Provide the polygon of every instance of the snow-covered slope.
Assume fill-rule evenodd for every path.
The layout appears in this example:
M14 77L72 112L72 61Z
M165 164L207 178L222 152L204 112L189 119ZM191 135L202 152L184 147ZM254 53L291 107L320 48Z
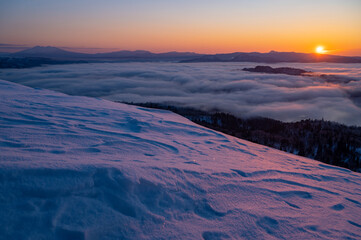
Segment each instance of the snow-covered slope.
M34 89L0 80L0 238L5 239L321 239L361 239L361 175L353 172L244 141L197 125L171 112L135 107L99 99L70 96L46 90Z

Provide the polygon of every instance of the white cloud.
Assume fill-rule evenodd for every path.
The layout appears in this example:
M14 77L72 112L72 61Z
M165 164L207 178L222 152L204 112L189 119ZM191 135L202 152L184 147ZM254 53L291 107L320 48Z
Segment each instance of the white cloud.
M198 108L204 110L218 109L239 116L263 116L286 121L292 121L307 118L326 119L352 125L361 125L361 64L332 64L328 63L310 64L276 64L272 66L289 66L322 73L338 75L341 81L334 83L327 83L323 78L267 74L245 72L240 69L257 65L253 63L202 63L190 64L168 63L104 63L102 64L89 64L57 65L37 68L8 70L1 70L0 78L31 86L51 89L70 94L98 97L116 101L169 103ZM345 77L355 80L347 82L342 81Z

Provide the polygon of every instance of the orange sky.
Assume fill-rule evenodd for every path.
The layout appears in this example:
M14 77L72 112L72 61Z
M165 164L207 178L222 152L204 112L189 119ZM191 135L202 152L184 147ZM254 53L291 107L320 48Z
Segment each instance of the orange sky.
M72 0L56 1L38 0L34 1L16 0L14 1L0 1L0 43L7 44L46 45L77 48L102 48L98 51L107 51L103 48L135 50L142 49L155 52L176 51L191 51L203 53L211 53L245 51L254 51L267 52L271 50L305 52L313 52L317 45L323 45L329 54L361 55L361 0L321 0L315 1L305 0L301 1L283 0L257 0L253 1L239 0L231 0L219 1L211 0L185 1L145 0L134 1L126 0L111 0L107 1L87 0Z

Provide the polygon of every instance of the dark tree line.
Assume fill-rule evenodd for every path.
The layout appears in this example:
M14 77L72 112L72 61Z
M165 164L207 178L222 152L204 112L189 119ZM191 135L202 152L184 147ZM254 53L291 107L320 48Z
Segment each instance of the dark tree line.
M38 67L47 64L47 65L64 64L85 63L86 63L86 61L68 60L57 60L48 58L38 57L0 57L0 69L7 68L17 68L15 69L25 68Z
M311 120L309 119L296 122L287 123L267 118L241 118L225 113L218 112L210 113L189 108L176 107L150 103L136 104L141 106L164 109L170 110L187 118L196 123L215 130L240 138L288 152L314 159L326 163L347 168L356 171L361 172L361 127L347 126L333 122L321 120Z

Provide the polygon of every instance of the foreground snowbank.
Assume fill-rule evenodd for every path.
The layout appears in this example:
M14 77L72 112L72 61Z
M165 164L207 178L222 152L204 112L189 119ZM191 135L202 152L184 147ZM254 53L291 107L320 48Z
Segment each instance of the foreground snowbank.
M119 104L99 99L69 96L49 91L29 88L0 80L0 238L7 239L161 239L325 239L357 239L361 237L361 175L348 170L327 165L241 140L199 126L179 116L169 112Z

